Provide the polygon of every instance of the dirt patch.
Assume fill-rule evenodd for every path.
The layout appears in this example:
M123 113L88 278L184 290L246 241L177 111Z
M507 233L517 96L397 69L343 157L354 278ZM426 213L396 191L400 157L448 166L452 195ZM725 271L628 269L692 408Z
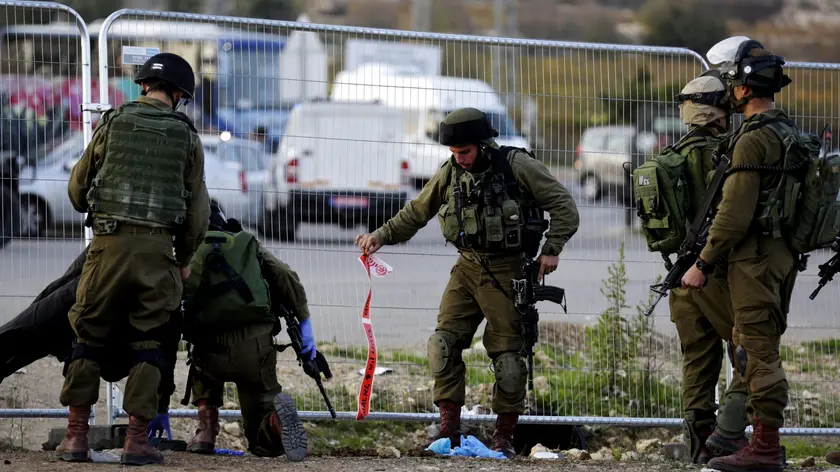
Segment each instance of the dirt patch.
M449 470L477 472L502 470L517 472L541 472L555 471L586 472L604 471L611 472L640 472L701 471L701 467L669 462L633 462L587 461L578 463L567 460L540 460L524 459L504 460L464 458L428 458L408 457L393 459L384 459L368 457L340 457L312 456L299 463L291 463L284 459L263 459L251 457L237 457L201 456L187 453L167 452L164 466L145 466L144 471L227 471L262 472L271 468L292 471L323 472L345 471L350 472L435 472ZM116 464L76 464L60 463L50 453L42 452L0 454L3 464L0 468L4 471L53 471L59 469L63 471L98 471L123 468ZM831 470L827 466L819 465L811 468L787 467L788 471L806 470L811 471Z

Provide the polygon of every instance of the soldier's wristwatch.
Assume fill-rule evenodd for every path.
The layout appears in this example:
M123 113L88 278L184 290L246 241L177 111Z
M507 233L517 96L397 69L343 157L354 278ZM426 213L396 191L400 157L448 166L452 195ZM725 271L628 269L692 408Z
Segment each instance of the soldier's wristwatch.
M709 275L714 272L714 265L710 264L699 258L698 258L695 265L704 275Z

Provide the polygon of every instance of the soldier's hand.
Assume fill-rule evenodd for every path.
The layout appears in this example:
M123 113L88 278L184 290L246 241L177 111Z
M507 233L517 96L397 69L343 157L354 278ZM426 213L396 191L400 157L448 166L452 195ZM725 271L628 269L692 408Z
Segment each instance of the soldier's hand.
M706 276L696 265L692 265L691 267L682 278L682 288L687 288L702 289L706 283Z
M189 266L185 267L180 267L180 272L182 280L184 280L188 279L191 273L191 270Z
M559 256L539 255L538 261L540 264L538 275L538 281L542 281L543 277L555 271L559 263Z
M378 251L382 246L375 236L370 233L358 235L355 239L355 244L367 255L371 255Z

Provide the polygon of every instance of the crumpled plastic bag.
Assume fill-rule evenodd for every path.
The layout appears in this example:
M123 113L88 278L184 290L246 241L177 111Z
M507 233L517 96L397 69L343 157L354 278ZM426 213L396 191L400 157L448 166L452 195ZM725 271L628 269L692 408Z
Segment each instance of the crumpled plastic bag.
M503 459L508 459L503 453L491 450L475 437L471 435L469 436L461 436L461 445L453 449L451 447L451 442L449 438L442 438L435 441L425 449L439 455Z

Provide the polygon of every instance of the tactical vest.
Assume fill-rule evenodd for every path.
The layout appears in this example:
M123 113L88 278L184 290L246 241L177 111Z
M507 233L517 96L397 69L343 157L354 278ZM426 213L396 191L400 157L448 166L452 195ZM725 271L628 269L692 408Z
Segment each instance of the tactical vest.
M512 172L510 161L515 151L523 151L533 158L530 152L517 148L503 147L499 149L488 148L491 161L490 168L474 180L458 164L453 164L446 188L445 200L438 213L438 219L444 238L455 245L459 250L472 249L481 252L501 255L522 253L535 258L548 223L544 216L544 211L536 206L533 197L522 191Z
M190 341L199 340L257 324L272 324L277 319L271 309L269 285L262 275L262 263L258 255L258 243L253 234L243 230L235 233L223 231L208 231L190 262L191 275L184 283L184 337Z
M190 154L193 127L186 117L136 102L130 102L119 107L108 119L109 126L105 146L105 157L86 198L92 212L168 225L181 224L185 219L189 194L184 185L184 178Z

